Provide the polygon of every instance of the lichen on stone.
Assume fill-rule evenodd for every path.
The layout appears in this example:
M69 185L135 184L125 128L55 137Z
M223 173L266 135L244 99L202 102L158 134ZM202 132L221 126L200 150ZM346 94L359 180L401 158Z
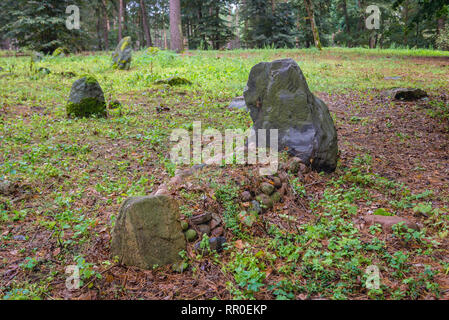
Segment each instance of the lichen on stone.
M55 49L52 55L53 57L62 56L66 55L70 53L68 49L64 47L57 47L59 48Z
M131 64L132 56L131 37L124 37L117 46L112 56L113 63L112 66L115 70L116 69L125 70L123 69L129 70Z

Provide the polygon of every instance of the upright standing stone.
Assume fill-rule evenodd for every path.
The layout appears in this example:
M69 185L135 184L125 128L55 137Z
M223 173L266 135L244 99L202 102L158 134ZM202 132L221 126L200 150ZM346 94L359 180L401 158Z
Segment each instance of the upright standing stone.
M131 37L124 37L117 46L114 53L112 57L113 61L113 67L117 69L124 70L124 69L129 70L130 68L132 56L132 48Z
M155 264L160 266L174 263L181 260L179 252L186 249L186 241L181 227L179 209L175 200L165 195L156 196L129 198L125 201L121 208L112 233L111 251L113 256L118 256L121 262L126 265L135 266L146 269L151 269Z
M71 90L68 103L66 107L67 115L77 117L88 117L94 115L103 117L107 115L106 109L106 105L103 91L98 82L93 76L85 76L73 83Z
M59 48L55 49L52 55L53 57L57 57L59 56L63 57L70 54L70 51L65 47L57 47Z
M279 152L287 148L289 153L300 158L305 163L310 163L315 170L330 172L335 170L338 156L337 133L329 111L323 101L313 95L309 89L305 78L298 64L293 59L284 59L266 63L260 63L252 68L244 95L252 119L254 123L254 129L278 129ZM269 130L266 137L269 142Z

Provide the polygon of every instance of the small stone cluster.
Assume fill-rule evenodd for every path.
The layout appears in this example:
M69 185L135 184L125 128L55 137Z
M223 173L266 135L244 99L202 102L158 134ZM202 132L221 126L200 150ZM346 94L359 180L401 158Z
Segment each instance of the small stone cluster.
M227 239L223 237L224 233L223 225L221 217L216 213L206 212L199 215L192 216L186 220L181 220L181 226L184 233L185 237L188 242L193 242L204 235L211 236L209 240L209 246L211 250L221 251L223 245ZM169 189L176 189L182 184L185 178L204 168L204 164L200 165L196 165L189 169L177 171L174 177L170 180L168 184L163 184L154 192L154 196L166 195L170 194ZM195 246L196 251L205 253L204 249L200 248L200 241Z
M218 214L209 212L207 212L202 214L190 217L187 221L182 221L182 226L186 236L187 241L192 242L196 240L199 234L201 236L205 234L208 236L218 237L223 235L224 231L222 226L222 220Z
M273 208L275 204L281 202L283 196L287 193L288 183L288 179L286 173L281 172L274 176L270 176L264 179L256 190L252 192L248 190L244 191L241 195L241 199L244 207L248 208L247 210L243 211L239 214L239 220L244 224L250 227L257 219L259 214L266 210Z

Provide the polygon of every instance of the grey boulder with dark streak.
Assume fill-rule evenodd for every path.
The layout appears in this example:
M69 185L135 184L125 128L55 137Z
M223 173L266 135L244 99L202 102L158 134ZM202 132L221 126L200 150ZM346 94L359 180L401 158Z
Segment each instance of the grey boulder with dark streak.
M323 101L313 95L308 86L305 78L298 64L293 59L281 59L269 63L265 62L260 63L253 67L250 73L248 82L244 92L245 102L249 109L255 130L262 129L278 129L278 151L287 149L290 154L300 158L304 163L309 164L316 170L330 172L336 170L338 155L337 132L331 116L327 107ZM267 132L267 142L270 142L269 131Z

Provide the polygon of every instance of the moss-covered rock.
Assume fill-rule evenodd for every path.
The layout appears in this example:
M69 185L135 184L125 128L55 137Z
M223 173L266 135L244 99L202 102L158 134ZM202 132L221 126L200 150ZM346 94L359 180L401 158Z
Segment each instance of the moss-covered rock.
M74 82L71 90L69 100L66 107L67 115L70 117L88 117L93 116L106 117L106 104L103 92L98 82L94 77L88 75Z
M197 232L195 230L191 229L190 229L186 231L185 234L186 239L188 242L192 242L196 240L197 238Z
M121 105L120 101L116 100L112 101L109 104L109 109L116 109L121 107Z
M192 85L192 82L184 78L178 77L169 77L171 78L159 80L154 83L157 84L166 84L170 86L190 85Z
M328 108L323 101L313 95L299 66L293 59L275 60L269 63L265 62L258 64L252 68L244 94L246 104L250 111L250 115L253 121L255 130L276 128L278 132L278 148L280 152L287 149L289 154L297 157L317 171L333 172L337 167L338 153L337 132ZM265 141L270 141L268 134Z
M281 201L281 196L279 192L274 192L271 196L271 198L273 202L273 203L277 203Z
M273 206L273 201L270 197L265 194L261 194L257 196L256 199L263 207L267 209L271 209Z
M187 221L181 221L181 226L183 231L186 231L189 227L189 225Z
M41 67L37 70L40 74L45 75L49 75L51 72L51 70L47 68L43 67Z
M53 57L57 57L59 56L64 57L65 55L69 55L70 53L70 51L65 47L57 47L59 48L55 49L52 55Z
M262 183L260 189L263 193L267 195L271 195L274 191L275 189L274 185L271 184L267 182L263 182L265 183Z
M132 46L131 37L124 37L117 46L112 56L113 64L113 69L126 70L124 69L129 70L130 68L132 57Z

